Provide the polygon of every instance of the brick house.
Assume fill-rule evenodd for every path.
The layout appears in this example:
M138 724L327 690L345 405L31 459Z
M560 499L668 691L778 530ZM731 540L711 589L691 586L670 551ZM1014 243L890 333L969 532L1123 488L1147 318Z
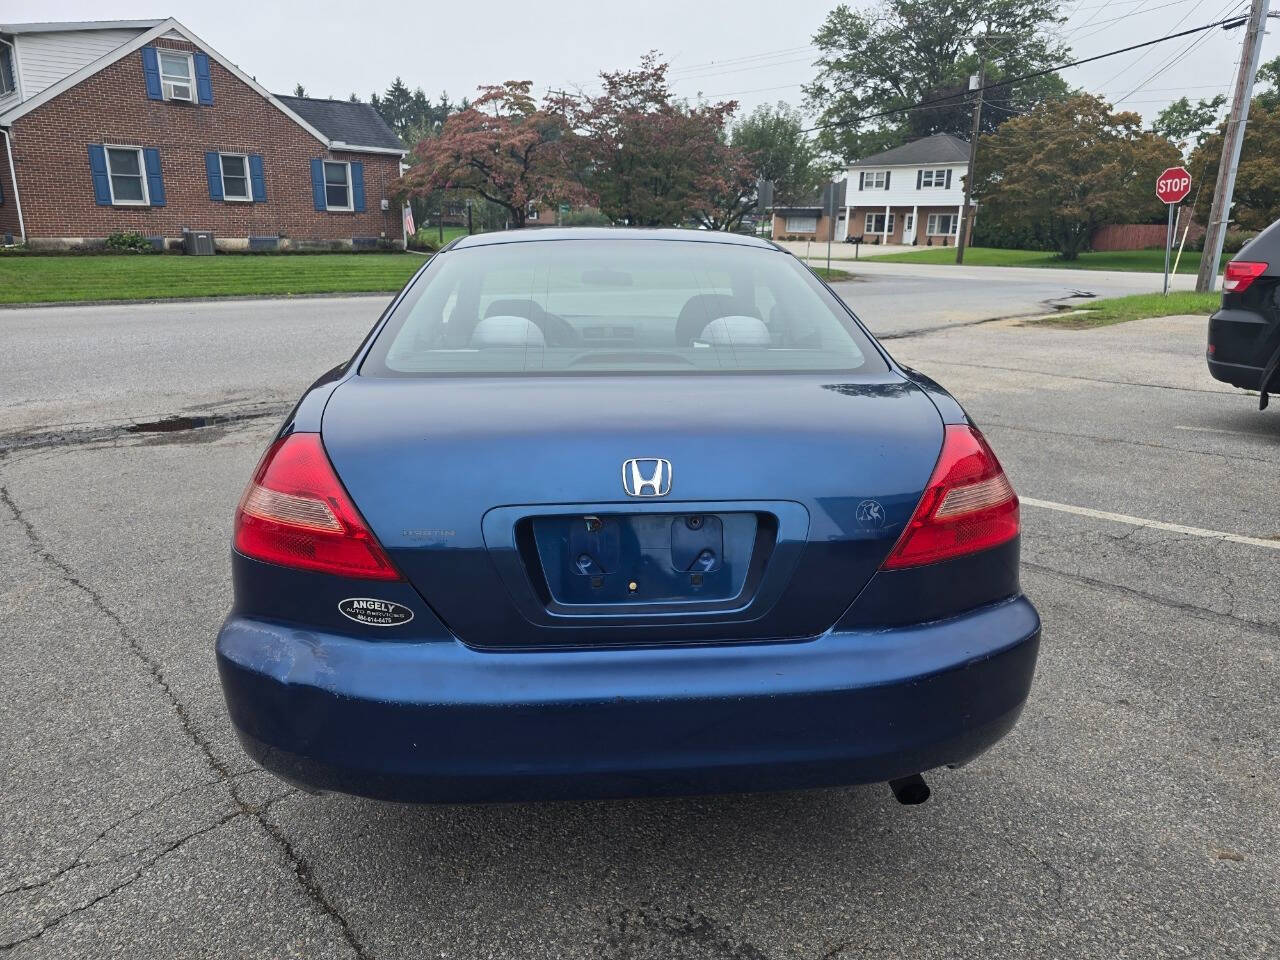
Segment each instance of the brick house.
M854 162L847 169L846 205L839 217L835 237L839 240L862 235L864 242L918 245L952 245L956 243L963 205L964 178L968 175L969 142L951 135L938 134L910 142Z
M786 239L807 240L822 242L844 238L832 232L836 225L816 199L811 205L776 207L772 209L772 238L776 240Z
M132 231L175 244L185 229L214 231L219 248L278 247L402 245L402 213L389 188L399 174L405 148L371 105L273 95L174 19L77 23L0 24L0 232L39 248L96 245L113 232Z

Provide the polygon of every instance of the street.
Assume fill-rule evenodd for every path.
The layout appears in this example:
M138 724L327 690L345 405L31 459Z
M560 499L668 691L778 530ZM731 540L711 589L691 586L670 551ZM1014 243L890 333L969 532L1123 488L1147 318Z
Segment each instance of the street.
M300 793L258 769L241 751L227 718L213 658L213 638L230 602L228 555L232 511L254 464L302 387L350 354L388 300L364 297L0 310L0 663L0 952L16 958L126 956L651 958L1074 957L1266 957L1280 954L1280 767L1275 708L1280 699L1280 415L1207 375L1204 318L1172 317L1076 331L1025 322L1081 291L1106 296L1152 289L1151 275L1077 271L923 267L839 263L859 278L837 288L896 357L947 385L986 433L1023 501L1023 586L1045 621L1033 695L1014 733L966 768L931 772L934 799L920 807L897 806L885 785L775 795L505 806L414 807ZM127 428L172 417L195 418L165 432Z

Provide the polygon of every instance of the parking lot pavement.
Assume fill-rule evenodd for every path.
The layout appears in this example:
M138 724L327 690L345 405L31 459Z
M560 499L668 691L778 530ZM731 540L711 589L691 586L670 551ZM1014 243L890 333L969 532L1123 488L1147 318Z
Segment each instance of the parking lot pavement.
M1033 696L1014 734L965 769L930 774L935 797L923 807L898 807L883 785L792 794L633 802L420 808L298 793L258 770L241 753L226 719L212 656L212 637L229 603L227 548L231 510L279 415L160 434L87 430L108 420L201 409L205 403L284 405L312 376L352 347L376 308L370 300L307 302L316 326L292 303L248 304L221 314L236 342L196 332L189 349L161 323L128 333L151 345L152 371L95 408L92 388L25 357L20 391L0 372L0 431L10 434L0 465L0 901L0 951L11 957L154 956L758 958L951 957L1266 957L1280 954L1280 773L1274 708L1280 697L1280 598L1275 589L1280 537L1280 416L1256 412L1256 399L1214 383L1203 368L1203 319L1172 318L1080 332L1002 322L942 329L890 342L894 354L950 386L984 428L1024 499L1024 586L1041 610L1046 630ZM73 362L75 351L54 344L64 321L104 360L137 361L111 323L48 312L49 367ZM74 420L86 428L18 446L13 437Z

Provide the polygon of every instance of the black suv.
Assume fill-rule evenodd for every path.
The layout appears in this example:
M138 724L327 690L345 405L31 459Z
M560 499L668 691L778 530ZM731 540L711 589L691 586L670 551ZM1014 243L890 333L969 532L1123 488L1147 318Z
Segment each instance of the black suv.
M1280 277L1280 221L1276 221L1245 246L1226 267L1222 283L1223 296L1221 309L1210 317L1207 352L1209 371L1214 378L1241 388L1261 391L1259 409L1265 409L1268 403L1268 389L1280 388Z

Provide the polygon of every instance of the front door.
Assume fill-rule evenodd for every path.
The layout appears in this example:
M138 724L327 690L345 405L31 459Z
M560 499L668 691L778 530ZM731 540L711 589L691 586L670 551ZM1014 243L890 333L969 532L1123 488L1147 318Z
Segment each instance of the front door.
M908 245L912 244L915 238L915 212L904 214L904 219L902 241L903 245Z

